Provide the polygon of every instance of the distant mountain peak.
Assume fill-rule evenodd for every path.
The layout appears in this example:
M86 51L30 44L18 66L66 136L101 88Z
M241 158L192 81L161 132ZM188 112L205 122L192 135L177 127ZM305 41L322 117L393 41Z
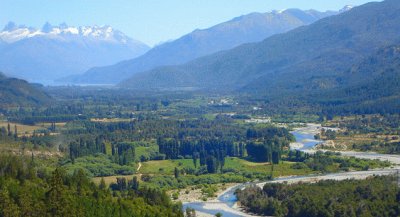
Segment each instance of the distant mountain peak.
M7 23L3 29L3 31L12 31L16 29L17 28L18 28L16 24L13 22L11 21Z
M41 30L42 32L47 33L51 32L51 31L53 27L49 22L46 22L43 26Z

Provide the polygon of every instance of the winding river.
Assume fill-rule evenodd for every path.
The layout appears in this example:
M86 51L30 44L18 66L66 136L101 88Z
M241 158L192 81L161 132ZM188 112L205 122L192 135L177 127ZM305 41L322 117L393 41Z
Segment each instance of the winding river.
M313 182L321 180L327 180L364 179L367 177L374 175L388 175L397 172L400 168L400 155L388 155L369 152L366 153L362 152L352 152L340 152L345 156L353 156L358 158L387 160L397 165L390 168L384 168L375 170L344 172L319 175L300 176L296 176L277 178L269 182L283 182L294 183L302 181L303 182ZM216 201L208 202L198 202L186 203L182 206L185 208L190 207L203 214L213 216L217 213L223 214L223 217L231 217L252 216L241 211L236 206L236 197L234 194L235 190L239 188L241 189L246 187L246 186L255 184L261 187L268 182L261 182L259 183L247 183L239 184L228 189L219 195ZM291 148L300 150L311 153L314 152L313 147L322 141L314 140L314 135L319 131L321 126L316 124L307 124L306 127L295 129L292 133L296 139L296 143L291 144Z

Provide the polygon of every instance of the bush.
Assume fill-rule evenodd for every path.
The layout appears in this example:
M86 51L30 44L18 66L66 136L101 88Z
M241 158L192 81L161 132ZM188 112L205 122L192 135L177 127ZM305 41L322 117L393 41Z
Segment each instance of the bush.
M113 162L108 155L102 154L97 154L93 156L86 156L75 159L75 163L73 165L71 161L67 161L62 165L70 175L77 169L82 169L87 174L92 177L104 176L121 175L130 175L135 173L134 167L130 166L122 166Z
M292 165L291 168L294 169L300 169L298 170L303 169L307 169L308 167L306 164L302 163L296 163Z

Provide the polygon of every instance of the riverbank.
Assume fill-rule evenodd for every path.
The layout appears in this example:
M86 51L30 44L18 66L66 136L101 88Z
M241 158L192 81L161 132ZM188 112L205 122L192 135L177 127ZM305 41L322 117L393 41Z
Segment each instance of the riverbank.
M400 155L388 154L382 154L374 152L366 152L348 151L334 151L339 153L343 156L350 157L354 157L362 159L376 160L387 161L395 165L400 165ZM323 151L321 152L330 151L332 150L317 149L319 150L314 149L310 149L308 150L304 150L304 152L312 154L318 151Z
M205 202L185 203L184 206L194 208L196 212L208 214L212 216L219 212L223 214L224 217L229 217L252 216L252 215L243 212L241 208L237 206L234 191L238 188L244 188L249 185L255 184L261 187L268 183L281 182L279 183L316 182L323 180L334 180L357 179L364 179L376 175L387 175L396 173L398 169L400 169L400 155L389 155L373 153L357 152L345 152L341 152L343 156L360 158L365 159L377 159L390 162L395 165L389 168L364 171L356 171L314 175L302 176L293 176L276 178L275 180L261 183L247 183L235 185L220 193L216 201L214 200ZM314 139L314 135L320 131L321 126L317 124L307 124L307 127L294 129L296 130L292 132L295 135L297 142L291 144L291 149L299 149L306 152L313 153L317 151L312 148L321 141Z
M232 189L235 186L239 185L239 183L228 183L224 184L216 184L217 189L218 188L217 192L215 192L215 196L211 197L206 197L204 193L202 192L202 188L194 186L188 187L184 189L179 190L179 195L177 201L179 201L183 203L188 203L203 202L207 201L208 202L219 202L218 199L218 195L221 195ZM175 191L171 191L170 193L174 192Z

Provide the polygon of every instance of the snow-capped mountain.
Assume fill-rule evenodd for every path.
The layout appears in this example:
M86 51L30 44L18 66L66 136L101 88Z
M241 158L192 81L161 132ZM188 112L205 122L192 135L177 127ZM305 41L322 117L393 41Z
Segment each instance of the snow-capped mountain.
M64 23L57 26L46 23L41 29L16 24L10 21L0 33L0 71L4 71L6 74L26 79L32 81L38 81L53 80L62 77L84 72L86 70L92 67L112 64L127 59L134 58L143 54L150 48L142 42L133 39L127 36L123 33L109 26L85 26L77 27L69 26Z
M20 40L40 36L58 39L70 39L74 37L80 37L88 39L95 40L105 41L126 44L133 40L120 31L114 29L110 26L87 26L75 27L69 26L64 23L57 26L53 26L49 23L46 23L41 29L37 29L30 27L22 26L17 26L14 22L9 22L0 33L0 39L5 42L10 43L16 42Z

